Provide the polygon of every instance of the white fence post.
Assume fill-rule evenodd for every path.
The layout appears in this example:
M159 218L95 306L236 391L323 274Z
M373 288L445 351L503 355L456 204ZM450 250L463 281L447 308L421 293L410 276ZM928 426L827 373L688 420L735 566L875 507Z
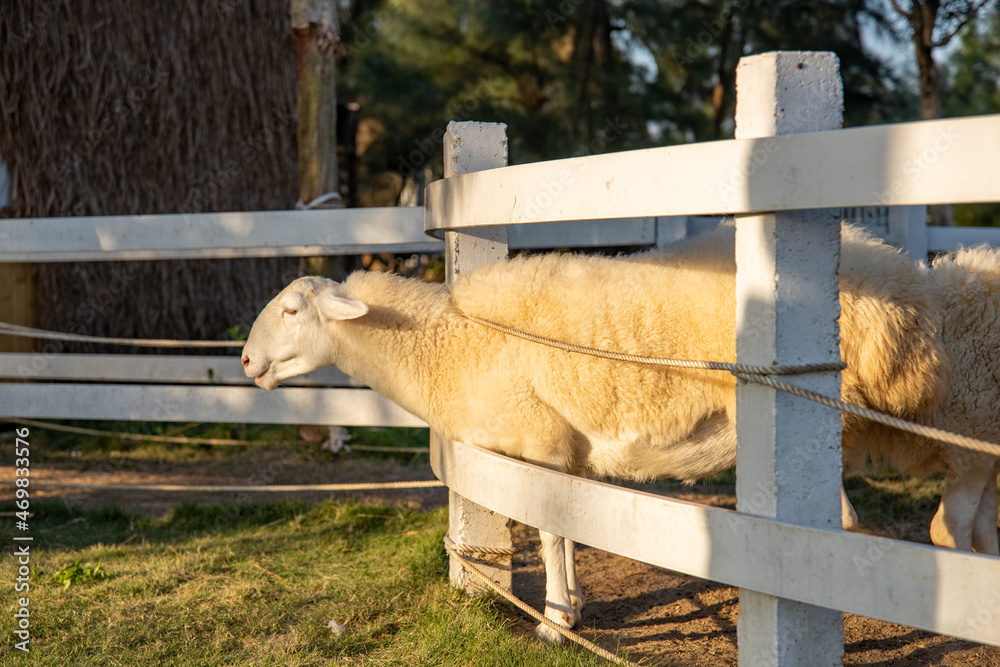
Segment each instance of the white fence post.
M507 147L506 124L467 122L451 122L448 126L444 142L444 174L446 178L482 170L507 166ZM450 491L449 496L449 535L456 544L503 549L512 547L510 520ZM471 229L466 232L445 232L446 280L450 286L457 274L469 271L479 266L505 259L508 253L508 235L506 226ZM501 586L510 590L512 585L510 556L496 555L476 555L480 569ZM450 560L450 578L453 585L472 593L483 589L456 559ZM432 458L438 456L438 433L431 433Z
M839 305L837 284L840 243L839 210L828 209L737 216L737 361L752 364L790 364L839 361L838 327ZM839 412L760 385L740 383L737 390L737 508L741 512L814 527L840 529L841 419ZM736 139L760 138L760 145L745 168L747 196L755 196L754 171L772 152L766 137L841 128L843 96L837 56L828 52L774 52L741 59L737 71ZM823 667L843 664L843 629L841 612L741 589L738 625L739 664L748 666ZM795 376L792 382L830 396L840 396L839 372ZM810 577L810 564L789 553L783 566L786 577Z
M909 206L888 206L888 241L894 245L903 249L910 258L915 261L926 261L928 253L927 232L927 207L920 205L913 205Z
M656 225L655 248L662 249L685 238L688 234L688 220L690 216L667 216L667 217L656 217Z

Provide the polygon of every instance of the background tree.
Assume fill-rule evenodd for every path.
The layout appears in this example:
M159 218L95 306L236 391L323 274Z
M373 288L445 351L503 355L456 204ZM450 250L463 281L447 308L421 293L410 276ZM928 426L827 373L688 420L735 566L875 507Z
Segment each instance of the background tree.
M977 12L991 0L912 0L907 3L900 0L890 0L893 9L908 22L919 72L919 90L922 119L942 118L941 88L942 84L941 71L934 58L934 51L947 45L968 24L975 19Z
M907 3L900 0L890 0L893 8L908 23L919 73L919 94L922 119L928 120L942 117L941 89L942 85L941 71L934 57L934 51L945 46L970 22L974 20L978 12L989 0L911 0ZM951 205L947 205L929 206L931 225L950 226L955 224Z
M959 49L953 54L948 63L951 74L946 81L947 94L943 98L942 104L944 116L953 117L1000 113L1000 7L995 5L983 12L979 20L963 33Z
M498 4L463 0L354 0L342 3L341 98L362 103L360 179L366 183L363 204L394 204L405 182L429 169L441 174L440 140L448 120L504 121L509 127L511 163L731 137L733 130L735 68L741 56L777 49L830 50L839 54L845 86L846 123L854 126L902 119L907 114L907 89L880 57L862 48L862 23L887 21L885 14L869 9L870 0L830 0L821 4L789 0L705 0L684 3L646 0L514 0Z
M944 116L951 117L1000 113L1000 7L994 5L985 9L976 22L963 32L959 49L950 57L946 79L946 93L941 97ZM1000 203L958 205L954 207L954 217L956 224L964 226L1000 226Z
M509 126L511 162L527 162L578 154L651 145L641 91L632 86L640 70L613 41L621 27L620 10L611 3L573 1L478 3L403 0L392 3L355 4L344 21L343 96L360 100L367 121L359 141L363 165L372 175L385 174L376 197L383 197L402 186L401 181L428 166L440 173L440 140L448 120L504 121Z
M861 25L863 21L885 21L881 14L869 12L865 0L837 0L821 3L810 3L785 0L757 0L756 2L634 3L629 28L651 53L657 54L660 78L655 92L665 99L671 99L670 91L680 91L679 106L690 112L679 116L689 121L684 130L693 135L685 139L705 140L732 136L735 101L735 71L739 59L746 55L774 50L828 50L838 54L845 86L846 124L857 125L885 120L899 83L889 68L877 57L862 48Z

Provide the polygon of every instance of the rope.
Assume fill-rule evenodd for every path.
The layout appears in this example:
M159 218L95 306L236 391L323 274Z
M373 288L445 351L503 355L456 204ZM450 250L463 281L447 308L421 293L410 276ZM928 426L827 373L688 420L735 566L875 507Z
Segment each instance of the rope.
M639 667L638 665L616 655L582 637L578 634L550 620L500 586L465 557L461 552L466 551L489 552L491 548L462 545L456 545L447 534L444 539L446 550L490 589L513 604L528 615L572 641L589 650L608 661L629 667ZM513 549L501 549L500 551L516 553Z
M475 316L465 314L466 318L474 322L513 336L559 349L607 359L667 367L727 371L733 373L740 373L762 375L775 375L802 374L844 370L847 366L842 362L833 362L793 365L780 365L764 366L722 362L674 359L615 352L567 343L528 333Z
M422 454L429 454L430 450L429 447L405 447L383 446L347 445L349 451L357 451L379 453L399 453Z
M295 206L297 210L310 210L323 207L328 208L338 208L343 206L343 197L338 193L332 192L328 192L314 199L307 204L303 202L300 197ZM330 207L329 202L339 202Z
M0 322L0 335L16 336L74 342L85 342L143 347L231 348L244 346L246 341L198 341L167 339L144 339L101 337L48 331L4 322Z
M443 487L443 483L437 480L409 481L374 483L354 483L307 485L276 485L262 486L240 485L225 486L191 485L120 484L99 484L48 482L31 482L31 488L73 488L103 490L183 492L268 492L281 493L318 491L322 492L388 490L431 488ZM0 481L0 485L14 486L16 482L8 481Z
M513 548L505 548L467 545L454 543L448 535L444 537L450 545L449 550L464 555L474 556L479 555L504 556L512 556L516 554L517 550Z
M6 418L11 422L39 428L64 432L102 437L111 437L129 440L178 444L206 445L217 446L263 446L276 444L272 441L213 438L203 438L180 436L167 436L138 434L108 431L56 424L49 422L20 418ZM421 454L429 454L429 447L404 447L352 445L350 451L374 452L379 453Z
M107 431L57 424L29 419L8 419L8 421L34 427L70 433L103 437L114 437L128 440L157 442L175 444L188 444L222 446L254 445L273 444L265 441L246 441L233 439L211 438L200 438L180 436L172 436L150 435Z
M931 439L954 445L978 452L1000 457L1000 445L901 419L884 413L829 397L773 378L751 374L735 373L738 378L748 381L766 385L808 400L879 423Z
M474 316L466 315L472 321L513 336L559 349L615 360L670 367L724 370L745 381L766 385L811 401L885 425L935 440L994 456L1000 457L1000 445L905 420L874 410L825 396L769 376L787 374L802 374L846 369L846 364L839 362L782 366L756 366L744 364L669 359L613 352L566 343L524 332Z

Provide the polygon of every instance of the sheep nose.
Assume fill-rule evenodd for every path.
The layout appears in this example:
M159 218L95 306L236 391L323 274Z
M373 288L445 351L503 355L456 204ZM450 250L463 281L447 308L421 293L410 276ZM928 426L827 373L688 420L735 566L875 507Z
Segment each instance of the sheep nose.
M242 357L241 361L243 366L246 367L250 364L250 360L249 356L244 354Z

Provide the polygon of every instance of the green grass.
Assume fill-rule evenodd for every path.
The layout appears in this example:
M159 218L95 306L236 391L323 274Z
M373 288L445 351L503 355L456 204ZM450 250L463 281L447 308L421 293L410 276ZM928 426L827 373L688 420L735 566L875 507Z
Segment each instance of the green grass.
M598 665L600 660L576 649L547 647L508 631L499 603L490 598L471 599L451 588L447 581L447 559L441 543L447 521L445 509L422 513L392 505L351 502L326 502L310 508L291 503L203 506L183 504L162 520L132 517L112 507L87 513L57 504L33 504L30 606L31 655L13 652L12 615L16 607L13 567L7 565L0 600L6 612L1 663L8 664L55 665L476 665ZM332 619L348 628L338 636L327 625ZM12 544L10 523L4 521L3 544ZM67 585L57 575L74 569L78 572Z
M937 510L944 484L943 475L936 475L925 479L908 477L895 472L884 466L871 468L865 476L846 476L844 484L848 497L857 510L861 531L891 538L927 544L931 543L929 531L931 520Z

